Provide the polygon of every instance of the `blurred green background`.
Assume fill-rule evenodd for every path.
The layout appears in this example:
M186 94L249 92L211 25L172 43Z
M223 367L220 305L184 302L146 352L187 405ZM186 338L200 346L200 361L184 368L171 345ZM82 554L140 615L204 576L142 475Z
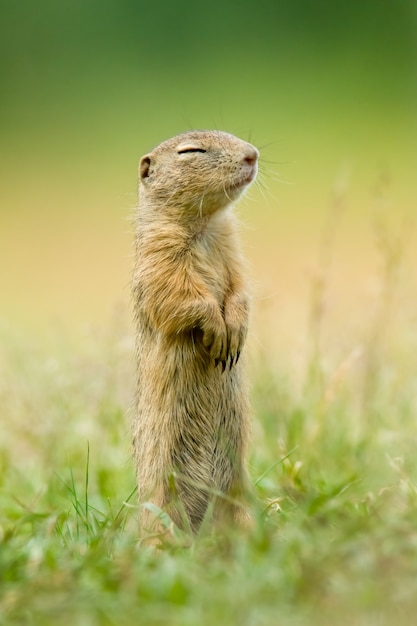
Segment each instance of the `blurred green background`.
M417 212L417 4L415 0L281 0L192 2L188 0L167 1L25 0L2 3L0 34L1 64L1 96L0 315L4 322L41 328L57 321L70 327L85 322L96 324L109 317L116 306L127 307L132 256L131 213L136 201L136 173L139 157L163 139L190 128L223 128L253 142L261 149L260 183L250 191L239 211L249 227L243 234L256 281L257 297L281 308L283 322L298 319L294 312L301 307L323 227L336 189L346 206L336 250L335 299L342 309L367 287L366 279L377 265L373 246L372 222L384 196L384 218L392 229ZM410 271L415 285L415 264Z

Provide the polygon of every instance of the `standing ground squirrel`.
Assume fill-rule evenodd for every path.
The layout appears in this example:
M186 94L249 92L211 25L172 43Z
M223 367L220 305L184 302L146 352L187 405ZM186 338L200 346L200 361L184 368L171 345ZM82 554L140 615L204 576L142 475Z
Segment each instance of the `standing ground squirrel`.
M136 254L133 289L137 335L137 391L133 430L133 441L140 503L149 502L166 512L179 527L197 531L211 502L214 518L241 522L248 516L241 504L246 487L245 453L249 430L249 404L242 352L247 333L249 298L247 290L245 269L239 247L236 221L230 207L257 175L258 152L255 147L227 133L218 131L192 131L174 137L162 143L139 161L139 203L136 216ZM161 532L161 527L150 507L141 507L141 524L144 532Z

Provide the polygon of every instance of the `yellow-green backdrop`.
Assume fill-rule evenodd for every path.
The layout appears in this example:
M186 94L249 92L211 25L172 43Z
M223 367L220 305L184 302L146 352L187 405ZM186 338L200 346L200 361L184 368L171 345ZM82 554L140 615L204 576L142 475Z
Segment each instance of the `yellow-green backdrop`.
M348 2L325 0L194 1L128 0L105 2L94 0L3 2L0 39L2 84L0 102L1 157L0 226L0 316L3 322L39 328L58 321L68 326L102 322L118 307L128 304L132 245L130 218L135 202L137 161L142 154L167 137L190 128L222 128L254 142L261 150L260 180L241 205L246 253L253 266L255 292L260 308L277 310L284 326L297 320L307 300L310 281L320 267L320 241L329 223L332 234L321 250L333 248L333 307L342 315L372 292L372 277L378 270L377 221L389 233L400 232L403 223L414 244L408 246L410 285L416 286L413 217L417 212L417 12L415 0L355 0ZM339 220L332 232L331 219Z

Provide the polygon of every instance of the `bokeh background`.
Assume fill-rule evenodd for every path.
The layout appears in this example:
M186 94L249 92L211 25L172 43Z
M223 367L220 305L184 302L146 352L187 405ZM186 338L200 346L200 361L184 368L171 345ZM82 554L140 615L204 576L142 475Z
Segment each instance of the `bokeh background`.
M131 214L136 201L137 164L140 156L167 137L191 128L220 128L254 142L261 150L260 179L240 205L246 253L252 266L257 315L267 317L284 336L295 337L305 320L318 275L326 269L326 305L340 327L358 323L372 302L386 251L399 240L405 260L410 309L417 289L415 228L417 179L417 2L413 0L257 0L194 2L187 0L165 1L23 0L2 3L0 32L1 70L0 313L2 322L38 333L56 323L70 329L85 324L102 325L119 309L128 310L132 251Z

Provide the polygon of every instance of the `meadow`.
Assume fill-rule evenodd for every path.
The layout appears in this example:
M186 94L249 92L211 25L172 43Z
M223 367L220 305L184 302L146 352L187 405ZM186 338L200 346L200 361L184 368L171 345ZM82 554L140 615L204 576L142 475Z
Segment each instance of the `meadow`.
M333 199L318 244L314 270L307 280L303 329L280 315L279 302L256 301L249 351L253 409L250 473L253 486L253 530L243 532L232 528L220 536L213 535L208 524L187 548L167 544L158 552L140 545L134 475L130 454L130 407L133 391L133 338L127 310L118 310L102 327L86 326L74 335L58 325L39 336L5 321L1 327L0 398L3 425L0 446L0 625L43 625L194 625L351 624L365 625L414 624L417 593L417 466L415 443L417 330L413 282L404 233L379 226L372 294L351 306L348 316L332 315L332 288L337 272L339 202Z

